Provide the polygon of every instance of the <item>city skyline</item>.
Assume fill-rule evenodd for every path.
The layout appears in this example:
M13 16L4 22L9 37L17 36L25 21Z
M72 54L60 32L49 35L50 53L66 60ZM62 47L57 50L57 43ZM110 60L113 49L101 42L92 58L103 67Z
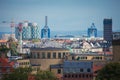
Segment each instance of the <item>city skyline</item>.
M113 26L113 31L120 31L120 10L119 12L120 6L120 0L99 0L101 1L93 0L57 0L19 0L0 0L0 28L1 26L0 32L7 32L11 31L10 26L10 21L13 19L15 22L16 23L23 21L33 22L37 22L41 29L44 27L45 23L45 16L48 16L48 26L50 27L51 31L75 31L75 30L79 31L86 30L90 27L92 23L95 23L96 28L99 30L103 31L103 22L104 18L112 18L113 23L112 28ZM4 21L5 23L2 22Z

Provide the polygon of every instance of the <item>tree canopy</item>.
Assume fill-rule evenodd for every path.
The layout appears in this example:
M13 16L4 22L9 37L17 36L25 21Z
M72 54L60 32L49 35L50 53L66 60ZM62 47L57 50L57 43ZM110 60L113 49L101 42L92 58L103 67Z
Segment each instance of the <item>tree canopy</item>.
M4 74L2 78L2 80L28 80L28 76L31 74L32 68L28 67L30 68L26 67L24 68L20 67L15 69L14 70L14 71L8 74ZM34 74L32 74L35 78L35 80L57 80L56 76L51 72L49 71L38 71L37 73L33 75Z
M96 80L119 80L120 78L120 63L116 62L111 62L113 63L109 63L103 67L99 72L98 70L98 74Z
M4 74L2 78L2 80L27 80L28 78L28 74L33 70L30 68L25 67L25 68L20 67L15 69L14 70L14 71L8 74Z
M10 37L8 41L10 49L11 55L15 56L18 55L17 48L18 44L19 43L15 42L14 38Z
M5 45L1 45L0 48L0 58L3 53L6 57L7 52L11 49L7 48L7 46Z
M38 73L36 75L36 80L56 80L56 76L51 72L49 71L38 71Z

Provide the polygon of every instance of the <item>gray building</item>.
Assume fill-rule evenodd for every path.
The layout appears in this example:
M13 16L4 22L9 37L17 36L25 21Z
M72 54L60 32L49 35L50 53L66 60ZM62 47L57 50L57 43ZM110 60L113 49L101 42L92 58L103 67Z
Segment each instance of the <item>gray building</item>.
M104 40L111 42L112 40L112 19L104 19L103 23L104 27L103 31L104 29L104 32L103 37L104 35Z
M63 66L63 80L92 80L93 78L93 62L87 61L64 61Z

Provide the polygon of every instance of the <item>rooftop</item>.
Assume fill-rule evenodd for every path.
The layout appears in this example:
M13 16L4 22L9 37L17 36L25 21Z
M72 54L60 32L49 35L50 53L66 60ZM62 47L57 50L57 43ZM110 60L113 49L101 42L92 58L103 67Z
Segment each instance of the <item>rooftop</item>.
M43 50L41 51L48 50L68 50L70 49L62 48L55 48L51 47L47 47L45 48L30 48L30 50Z

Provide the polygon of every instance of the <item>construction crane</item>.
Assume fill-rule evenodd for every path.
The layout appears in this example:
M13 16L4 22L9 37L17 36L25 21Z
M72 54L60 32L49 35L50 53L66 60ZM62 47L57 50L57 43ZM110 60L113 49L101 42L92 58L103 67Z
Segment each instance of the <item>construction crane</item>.
M41 38L50 38L50 30L48 26L47 25L47 16L45 16L45 25L43 29L41 31Z
M1 21L0 22L0 26L8 26L9 27L10 25L11 31L11 37L14 38L13 36L14 32L15 23L13 19L10 21L5 21L7 20Z
M88 29L88 37L97 37L97 27L96 29L94 23L91 24L93 25L89 28Z

